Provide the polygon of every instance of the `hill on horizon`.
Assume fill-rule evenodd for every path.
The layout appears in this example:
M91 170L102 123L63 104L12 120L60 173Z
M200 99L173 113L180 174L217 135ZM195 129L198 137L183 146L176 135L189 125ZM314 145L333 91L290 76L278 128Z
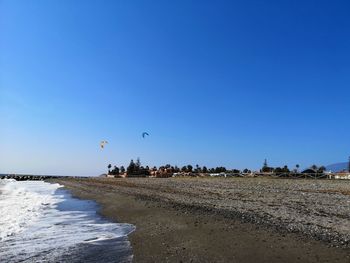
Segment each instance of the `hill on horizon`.
M327 171L338 172L345 170L349 169L348 168L348 162L343 162L341 163L337 163L326 166Z

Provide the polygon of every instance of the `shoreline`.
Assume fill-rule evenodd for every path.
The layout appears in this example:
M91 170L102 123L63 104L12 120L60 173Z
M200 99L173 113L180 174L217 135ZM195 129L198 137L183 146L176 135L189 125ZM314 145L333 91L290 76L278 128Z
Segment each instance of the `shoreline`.
M127 238L128 234L134 230L133 225L114 223L96 212L99 208L98 204L92 201L74 198L69 190L62 187L58 184L52 184L48 182L31 180L25 181L4 181L0 180L0 188L4 187L4 192L0 197L0 210L2 214L0 221L0 261L9 263L22 262L64 262L75 263L80 262L89 263L98 262L113 263L117 257L120 263L132 262L132 250L131 245Z
M66 179L52 180L62 184L78 198L95 200L101 207L99 213L111 220L123 223L130 223L136 226L136 230L129 237L134 253L134 262L285 262L350 262L350 253L348 248L331 247L326 243L308 238L304 235L286 232L263 226L253 222L250 223L238 218L234 213L221 213L207 207L196 204L192 207L187 204L176 203L169 197L153 196L153 183L143 179L109 179L91 178L87 179ZM149 191L151 195L147 195L140 190ZM158 190L160 192L164 191L161 185ZM168 179L160 179L161 184ZM171 190L172 186L166 185Z

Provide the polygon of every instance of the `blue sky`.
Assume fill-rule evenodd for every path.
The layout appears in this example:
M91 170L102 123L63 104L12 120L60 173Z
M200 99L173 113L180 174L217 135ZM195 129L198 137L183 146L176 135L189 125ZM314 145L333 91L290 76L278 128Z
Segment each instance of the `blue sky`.
M97 175L104 172L106 164L126 165L132 158L140 157L143 164L154 165L169 163L181 166L189 163L201 165L259 169L266 157L271 165L308 166L312 164L326 164L346 160L350 152L350 30L349 1L259 1L86 1L31 1L1 0L0 8L0 172L78 175ZM99 148L99 140L108 140L109 144L103 152ZM151 135L143 140L141 136L142 131L148 131Z

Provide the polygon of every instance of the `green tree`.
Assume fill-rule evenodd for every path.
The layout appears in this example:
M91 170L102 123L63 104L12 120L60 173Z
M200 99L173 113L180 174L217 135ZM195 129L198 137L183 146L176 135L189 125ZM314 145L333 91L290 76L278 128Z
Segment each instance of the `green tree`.
M272 172L273 172L274 169L273 168L268 166L267 159L265 159L264 161L263 168L262 166L261 172L267 173Z
M215 173L218 173L225 172L228 170L224 167L216 167L215 169Z
M326 171L326 167L324 166L320 166L322 167L319 167L317 172L320 173L324 173Z
M204 173L208 173L208 170L206 166L203 166L202 171Z
M290 173L290 171L287 165L286 164L283 168L283 172L286 173Z
M265 159L264 162L263 167L268 167L267 159Z
M318 169L317 164L316 166L315 164L311 166L311 170L312 169L317 171Z
M111 172L112 175L119 175L119 168L116 166L114 166L114 168Z
M108 164L108 173L110 173L110 170L112 166L111 164Z
M270 173L274 171L275 170L271 167L265 166L260 170L265 173Z
M130 162L129 166L127 168L127 173L130 174L134 174L136 170L136 166L133 160L133 158Z
M282 174L283 172L284 174L284 169L280 167L276 167L274 170L274 173L278 175Z
M137 158L135 165L138 169L139 168L141 167L141 163L140 158Z
M193 166L191 165L187 165L187 170L188 172L192 172L193 168Z
M199 165L197 164L194 166L197 168L194 169L194 173L199 173Z
M124 166L121 166L120 169L120 173L124 173L123 174L125 173L125 169Z

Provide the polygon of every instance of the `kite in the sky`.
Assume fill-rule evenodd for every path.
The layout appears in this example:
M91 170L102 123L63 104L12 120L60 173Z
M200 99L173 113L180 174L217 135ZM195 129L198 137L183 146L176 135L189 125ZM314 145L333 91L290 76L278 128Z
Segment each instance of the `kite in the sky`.
M143 131L142 136L144 139L146 135L148 136L150 135L146 132L144 132Z
M104 149L106 143L107 145L108 143L109 142L104 140L102 141L101 141L100 145L101 149Z

